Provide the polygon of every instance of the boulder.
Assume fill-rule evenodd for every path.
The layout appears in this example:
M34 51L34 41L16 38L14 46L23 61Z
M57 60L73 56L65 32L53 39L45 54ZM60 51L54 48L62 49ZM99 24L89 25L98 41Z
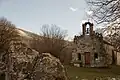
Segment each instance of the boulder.
M30 48L29 48L23 43L19 41L15 42L13 42L10 48L11 51L9 63L9 73L11 80L67 80L66 72L65 71L64 67L61 63L60 60L48 53L44 53L38 54L40 53L36 51ZM10 73L11 71L11 75Z
M34 80L67 80L66 71L65 73L64 67L61 63L60 60L55 57L54 58L51 54L47 53L43 53L41 54L40 55L38 61L37 59L37 64L34 66L36 67L34 71Z
M67 79L64 68L59 59L58 59L54 57L48 53L43 53L41 54L35 50L28 47L27 43L25 43L24 39L26 38L22 37L21 36L21 35L26 36L23 32L18 32L18 28L17 30L14 25L13 25L7 21L3 19L4 20L0 20L0 29L1 33L0 40L1 40L0 47L1 47L0 52L0 77L3 73L5 80L67 80Z

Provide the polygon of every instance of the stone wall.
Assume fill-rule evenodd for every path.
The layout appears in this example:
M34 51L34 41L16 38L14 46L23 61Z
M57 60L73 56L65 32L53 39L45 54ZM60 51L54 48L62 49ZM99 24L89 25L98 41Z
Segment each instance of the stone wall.
M120 52L117 52L117 65L120 65Z
M112 52L113 48L114 50L113 46L106 44L104 44L105 49L107 54L108 54L108 64L112 64L112 55L113 57Z
M90 65L88 66L93 67L100 67L105 66L105 57L104 53L105 55L104 49L102 36L100 34L96 34L92 36L88 35L75 36L74 41L74 46L75 44L74 49L72 55L72 62L80 61L78 59L78 54L81 54L81 60L83 67L85 64L85 54L86 52L90 53L90 57L89 55L90 59ZM94 56L95 54L96 52L98 55L98 59L96 60ZM79 62L78 64L80 64Z

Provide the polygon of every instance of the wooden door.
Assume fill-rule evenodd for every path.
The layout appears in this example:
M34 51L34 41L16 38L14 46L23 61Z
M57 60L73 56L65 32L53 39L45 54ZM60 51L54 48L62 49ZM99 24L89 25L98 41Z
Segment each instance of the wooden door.
M85 52L85 64L90 64L90 52Z

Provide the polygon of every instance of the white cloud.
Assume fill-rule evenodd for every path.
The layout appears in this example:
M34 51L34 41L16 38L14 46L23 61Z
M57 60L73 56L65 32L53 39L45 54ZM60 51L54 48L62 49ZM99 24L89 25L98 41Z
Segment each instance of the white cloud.
M69 7L70 10L74 12L78 10L78 8Z

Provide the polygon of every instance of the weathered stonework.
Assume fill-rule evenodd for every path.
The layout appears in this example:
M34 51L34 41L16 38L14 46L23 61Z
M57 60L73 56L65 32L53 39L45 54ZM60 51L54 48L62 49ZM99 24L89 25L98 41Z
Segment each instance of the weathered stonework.
M79 66L88 67L103 67L107 66L106 61L106 57L103 39L102 34L96 33L93 31L93 24L89 22L85 22L87 23L83 24L83 29L84 27L83 31L83 35L79 36L75 36L74 39L74 45L76 45L74 48L72 55L72 62L73 64L78 66L79 64ZM89 25L89 28L85 27L88 25Z
M34 79L37 80L41 79L42 80L67 80L66 74L65 73L64 66L60 63L59 59L56 58L51 55L52 54L47 53L43 53L41 54L40 54L39 58L35 67L34 75Z

